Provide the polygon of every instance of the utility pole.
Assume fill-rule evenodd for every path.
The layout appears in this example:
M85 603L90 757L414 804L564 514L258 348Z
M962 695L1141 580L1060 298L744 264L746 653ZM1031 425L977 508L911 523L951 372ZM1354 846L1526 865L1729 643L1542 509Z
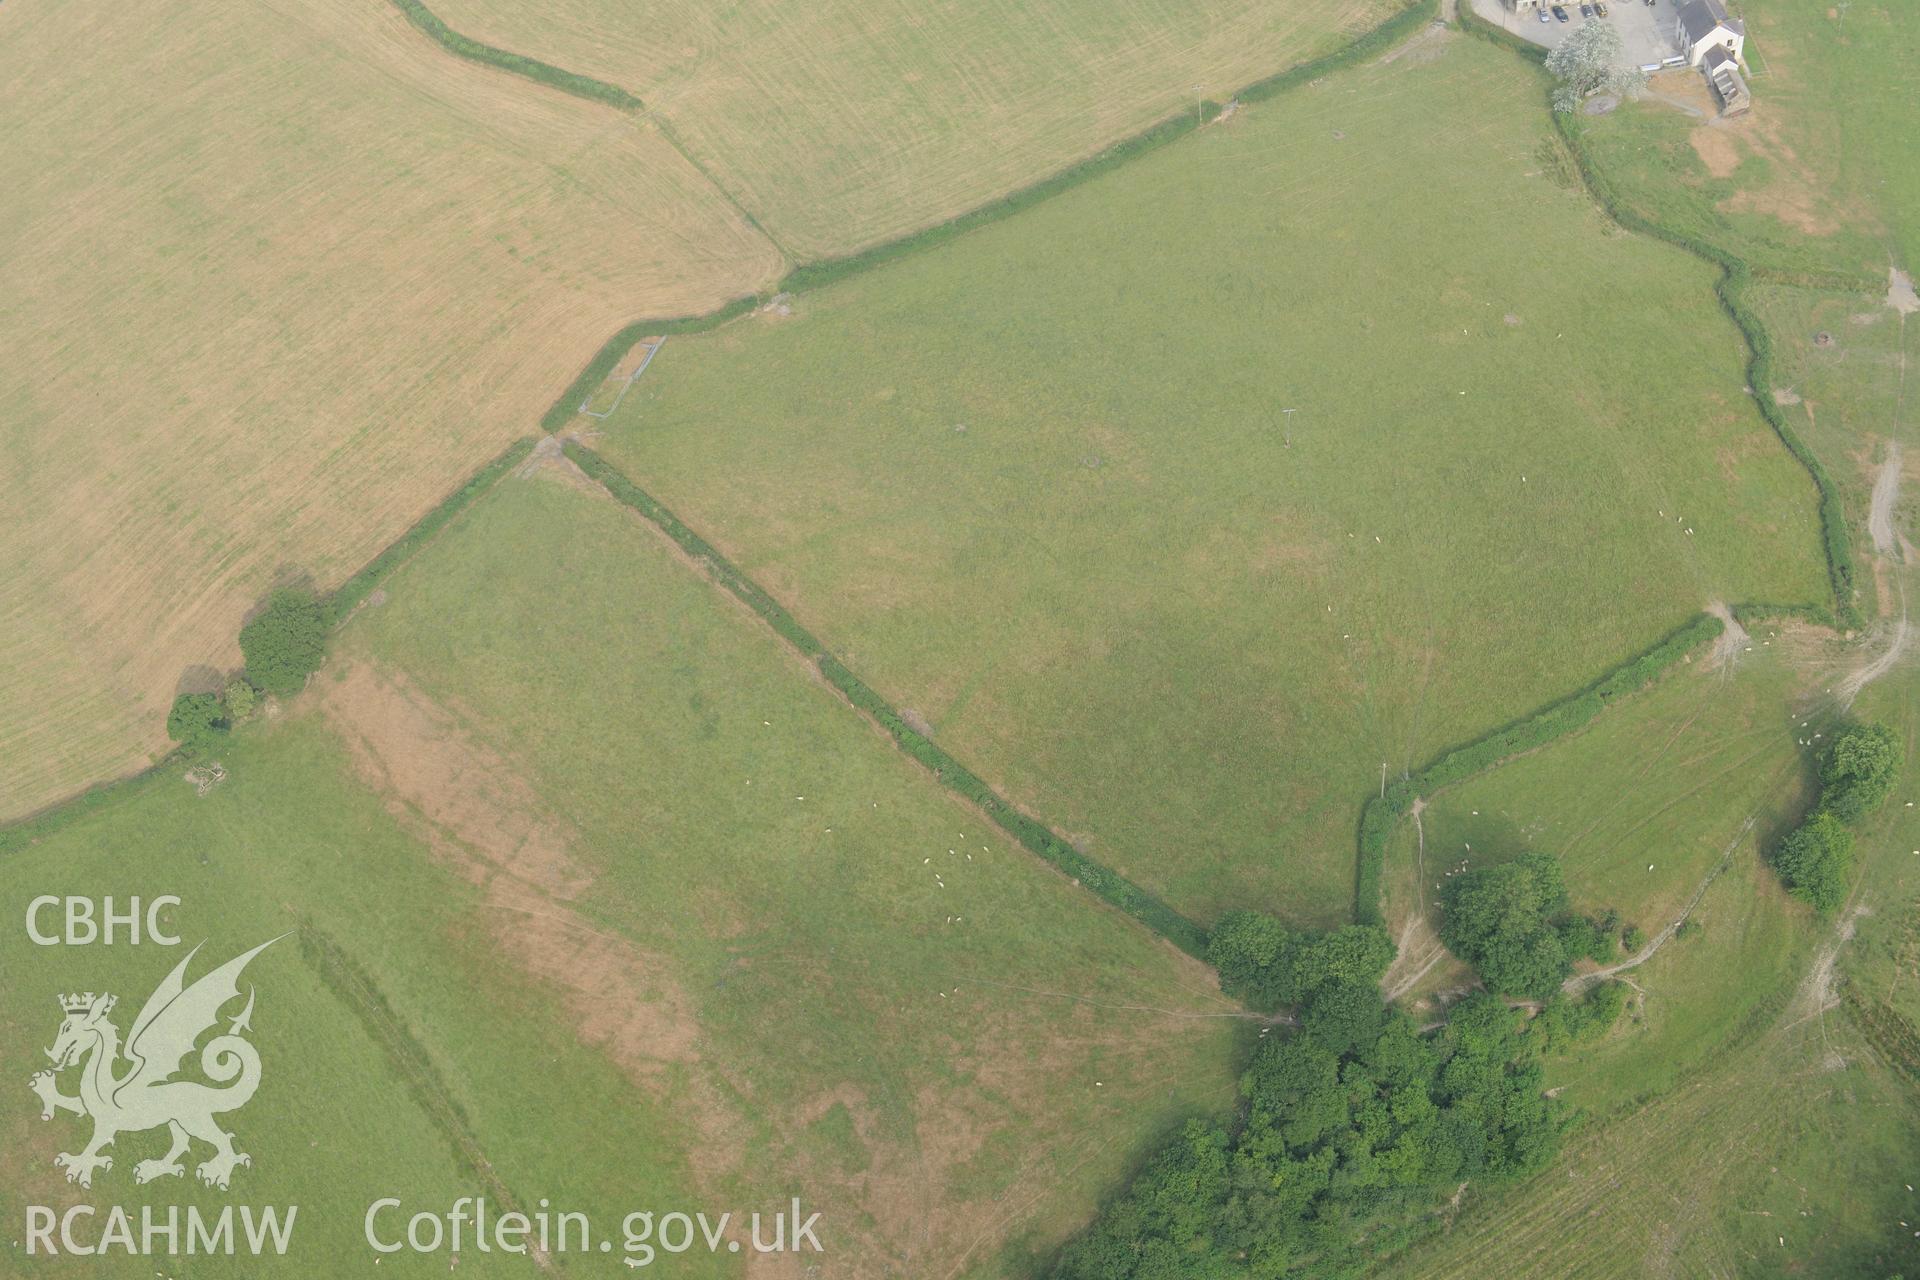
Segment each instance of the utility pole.
M1286 416L1283 420L1288 424L1283 430L1283 441L1284 447L1290 448L1291 442L1290 416L1298 411L1293 408L1284 408L1280 411Z
M1195 95L1196 107L1196 124L1197 126L1203 123L1202 114L1202 97L1203 87L1200 85L1194 85L1193 90Z
M1383 761L1381 767L1381 787L1380 794L1382 799L1384 799L1388 763Z

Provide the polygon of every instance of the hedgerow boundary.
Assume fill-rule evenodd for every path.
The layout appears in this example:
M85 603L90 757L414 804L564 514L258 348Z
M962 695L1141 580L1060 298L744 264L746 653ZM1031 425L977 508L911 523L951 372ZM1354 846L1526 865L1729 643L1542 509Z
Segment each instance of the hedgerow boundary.
M1586 192L1619 227L1666 242L1720 269L1716 295L1748 346L1747 392L1764 420L1811 477L1818 493L1823 545L1834 602L1830 610L1814 606L1754 608L1773 617L1787 612L1848 630L1860 625L1851 535L1837 487L1823 464L1790 424L1771 396L1773 355L1772 335L1746 301L1747 290L1757 281L1816 288L1858 289L1865 279L1838 273L1796 273L1756 268L1744 258L1724 248L1665 225L1629 206L1592 160L1579 116L1548 110L1555 129L1567 147ZM1475 14L1468 3L1457 7L1461 28L1518 55L1544 77L1545 50L1495 26Z
M644 518L691 557L714 583L734 595L800 654L851 705L888 734L905 754L929 770L940 783L979 809L996 826L1036 856L1193 957L1205 959L1207 931L1156 896L1078 850L1043 823L1020 811L933 741L910 726L891 704L844 665L781 604L673 513L597 453L572 439L563 443L564 454L617 500Z
M537 441L529 436L516 441L439 502L402 535L341 584L325 601L329 623L336 625L365 600L378 584L491 486L530 455Z
M641 338L654 334L685 334L712 330L761 305L776 293L796 294L835 283L929 248L1012 215L1091 180L1198 130L1219 117L1224 104L1204 99L1197 113L1179 112L1064 169L948 219L845 256L821 259L795 266L768 292L738 297L702 315L635 321L611 336L544 414L540 426L549 433L564 429L584 395L605 378ZM1377 55L1437 16L1439 0L1415 0L1335 52L1256 81L1234 94L1233 102L1260 102Z
M412 25L456 56L525 77L572 95L630 111L642 109L644 104L638 97L609 83L474 40L450 28L419 0L390 0Z
M1578 118L1548 110L1589 195L1618 226L1673 245L1721 269L1715 293L1749 346L1748 392L1762 416L1795 459L1808 471L1819 493L1824 550L1834 605L1757 603L1731 606L1732 615L1743 623L1792 615L1834 627L1859 625L1851 538L1837 489L1828 472L1771 400L1772 336L1745 301L1746 290L1756 279L1810 287L1851 288L1863 282L1847 278L1758 271L1738 255L1660 224L1628 207L1593 165ZM1589 724L1614 698L1640 690L1725 628L1718 618L1703 613L1645 652L1609 672L1582 691L1441 756L1420 771L1390 784L1363 806L1357 833L1354 917L1359 924L1382 924L1381 886L1386 848L1396 826L1418 799L1547 744ZM1461 28L1519 55L1544 75L1545 50L1488 23L1464 3L1456 8Z
M329 625L337 626L389 575L497 481L529 456L537 441L532 436L514 442L443 499L324 600ZM0 827L0 856L14 853L52 835L78 819L135 797L183 756L177 747L144 769L97 784Z
M1356 923L1376 925L1384 923L1380 908L1381 881L1387 844L1395 827L1416 801L1530 751L1534 751L1587 725L1617 699L1643 689L1704 644L1721 635L1724 625L1718 617L1703 612L1645 651L1614 668L1586 688L1462 746L1447 751L1419 771L1391 783L1364 804L1359 824L1354 913Z

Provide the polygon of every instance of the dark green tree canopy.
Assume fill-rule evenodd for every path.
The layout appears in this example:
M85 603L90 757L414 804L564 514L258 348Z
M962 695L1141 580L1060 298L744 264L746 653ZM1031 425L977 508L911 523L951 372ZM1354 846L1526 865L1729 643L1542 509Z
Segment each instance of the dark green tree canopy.
M210 749L224 737L228 727L225 710L219 695L212 693L188 693L176 698L167 720L167 730L170 738L195 754Z
M266 610L242 627L239 639L249 681L262 691L284 697L299 691L309 674L318 669L324 657L327 622L324 606L309 592L280 589L271 595Z
M1793 895L1822 911L1832 911L1845 900L1852 861L1852 833L1833 813L1822 810L1817 812L1784 839L1775 854L1775 867Z
M1543 1001L1550 999L1572 968L1566 944L1552 921L1566 910L1567 896L1557 859L1546 853L1528 853L1512 861L1459 875L1448 885L1443 902L1442 939L1454 953L1475 967L1489 991Z
M1903 764L1903 751L1900 741L1888 727L1877 723L1849 726L1834 739L1820 765L1821 794L1820 807L1835 814L1842 822L1856 823L1881 804L1891 792Z
M1207 957L1220 973L1224 990L1266 1010L1302 1005L1315 991L1332 982L1374 984L1392 962L1394 949L1390 936L1380 927L1352 925L1327 934L1294 933L1269 915L1242 911L1225 916L1210 936Z

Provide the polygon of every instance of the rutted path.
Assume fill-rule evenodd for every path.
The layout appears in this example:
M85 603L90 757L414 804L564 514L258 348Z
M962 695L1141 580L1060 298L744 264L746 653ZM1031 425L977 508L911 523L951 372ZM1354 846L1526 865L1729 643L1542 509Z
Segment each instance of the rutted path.
M1905 338L1907 317L1920 307L1911 279L1897 269L1890 268L1890 282L1886 302L1899 316L1899 374L1887 452L1873 487L1868 524L1876 555L1897 590L1899 610L1886 651L1845 676L1835 688L1841 707L1849 706L1865 686L1889 672L1901 659L1913 639L1901 561L1902 542L1894 527L1893 516L1899 493L1902 468L1901 434L1907 371Z
M1755 827L1759 815L1757 811L1748 816L1719 859L1706 875L1677 917L1662 929L1636 954L1623 962L1587 973L1575 975L1564 982L1561 989L1569 995L1575 995L1600 982L1617 976L1649 961L1660 948L1673 938L1699 905L1711 885L1731 864L1735 852Z
M1889 442L1887 457L1883 462L1872 491L1869 519L1869 530L1876 553L1890 556L1896 549L1892 518L1893 509L1898 497L1901 477L1902 451L1899 441L1895 439Z
M1382 979L1383 999L1390 1004L1411 989L1447 955L1446 949L1432 933L1425 899L1424 828L1422 816L1426 801L1416 797L1409 810L1416 832L1416 872L1419 895L1417 910L1410 914L1397 942L1394 962ZM1412 944L1422 935L1426 935L1432 945L1421 961L1408 963L1418 965L1411 973L1398 977L1394 971L1400 968L1402 960L1412 956Z

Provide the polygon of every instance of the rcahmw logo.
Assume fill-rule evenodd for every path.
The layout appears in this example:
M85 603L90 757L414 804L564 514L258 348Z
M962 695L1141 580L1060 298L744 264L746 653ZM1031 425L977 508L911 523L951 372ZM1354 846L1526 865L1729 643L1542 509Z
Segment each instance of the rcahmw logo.
M227 1191L236 1169L253 1163L216 1119L239 1110L253 1097L261 1078L261 1057L244 1035L250 1030L256 995L249 987L243 1008L222 1021L222 1010L240 998L239 977L247 965L277 938L239 955L188 985L185 974L199 947L176 965L143 1004L123 1039L112 1015L118 1002L113 994L88 991L59 997L63 1020L48 1055L53 1067L35 1074L28 1083L40 1100L43 1121L65 1111L92 1121L92 1134L79 1151L59 1153L53 1160L69 1182L88 1188L115 1166L107 1151L119 1137L165 1127L171 1142L164 1154L135 1162L132 1173L137 1184L185 1174L185 1159L200 1154L196 1142L213 1150L198 1159L194 1177L207 1186ZM78 1205L59 1215L46 1206L28 1206L27 1252L92 1254L120 1249L132 1254L179 1253L285 1252L298 1207L259 1210L247 1205L236 1214L233 1206L209 1216L196 1207L142 1207L136 1221L124 1208ZM197 1054L198 1071L207 1080L175 1079L197 1043L208 1031L217 1031ZM59 1077L70 1069L79 1072L75 1093L62 1093ZM101 1234L91 1242L86 1238L97 1225Z

